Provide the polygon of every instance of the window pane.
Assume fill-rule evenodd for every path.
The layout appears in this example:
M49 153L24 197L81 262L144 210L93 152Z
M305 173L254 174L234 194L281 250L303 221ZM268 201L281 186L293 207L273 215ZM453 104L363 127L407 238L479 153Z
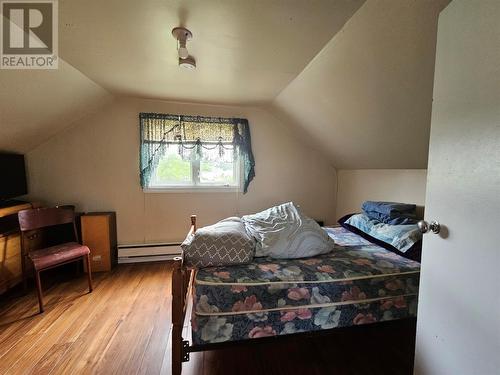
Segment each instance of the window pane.
M156 170L155 180L151 183L156 186L173 185L188 185L192 184L191 169L191 162L187 159L184 161L178 152L178 148L174 146L167 147L167 149L164 157L160 161Z
M201 184L220 185L238 185L237 180L237 176L235 166L235 162L238 166L238 162L234 160L234 153L233 149L226 146L229 149L224 149L224 154L221 156L219 152L219 146L211 150L203 149L200 165L199 179Z

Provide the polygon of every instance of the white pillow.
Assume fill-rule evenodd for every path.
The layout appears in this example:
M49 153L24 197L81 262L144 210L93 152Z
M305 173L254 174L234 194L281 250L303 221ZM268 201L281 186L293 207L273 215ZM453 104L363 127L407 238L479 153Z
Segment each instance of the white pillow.
M255 256L257 257L268 256L280 259L289 259L309 257L330 252L334 246L334 242L320 226L312 219L302 214L299 208L295 206L291 201L284 204L270 208L264 211L251 215L246 215L241 218L248 233L252 235L257 241Z

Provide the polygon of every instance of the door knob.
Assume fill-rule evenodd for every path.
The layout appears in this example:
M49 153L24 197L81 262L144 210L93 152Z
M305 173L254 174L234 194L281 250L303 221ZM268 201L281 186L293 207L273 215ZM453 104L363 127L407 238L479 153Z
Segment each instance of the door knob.
M439 222L435 221L431 221L430 224L425 221L426 220L422 220L417 223L417 224L420 231L425 234L431 231L437 235L440 231L440 226Z

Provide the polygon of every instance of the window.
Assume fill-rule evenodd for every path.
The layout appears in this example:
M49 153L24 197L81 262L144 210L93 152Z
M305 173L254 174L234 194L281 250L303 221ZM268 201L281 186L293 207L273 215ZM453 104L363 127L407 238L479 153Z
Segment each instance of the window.
M242 186L245 193L254 175L254 159L251 151L250 134L247 120L241 119L207 117L163 114L140 113L141 140L141 184L144 189L161 190L190 189L238 189Z
M201 156L195 155L196 150L183 150L180 154L176 145L169 145L160 159L153 173L149 186L151 188L202 187L231 187L236 188L240 186L240 168L241 164L238 155L230 145L226 145L224 151L221 156L217 147L210 149L203 149Z

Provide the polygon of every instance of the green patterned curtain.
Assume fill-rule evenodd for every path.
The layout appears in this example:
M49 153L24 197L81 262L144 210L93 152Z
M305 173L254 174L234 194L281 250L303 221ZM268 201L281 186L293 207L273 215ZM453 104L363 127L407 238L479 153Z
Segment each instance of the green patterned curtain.
M140 153L140 178L142 188L148 187L151 177L163 156L167 147L178 147L179 154L184 158L201 157L204 149L218 149L221 156L225 149L235 149L243 161L244 171L244 193L247 192L249 184L255 176L255 163L252 151L249 125L247 119L231 118L223 118L181 115L149 113L139 113L141 146Z

